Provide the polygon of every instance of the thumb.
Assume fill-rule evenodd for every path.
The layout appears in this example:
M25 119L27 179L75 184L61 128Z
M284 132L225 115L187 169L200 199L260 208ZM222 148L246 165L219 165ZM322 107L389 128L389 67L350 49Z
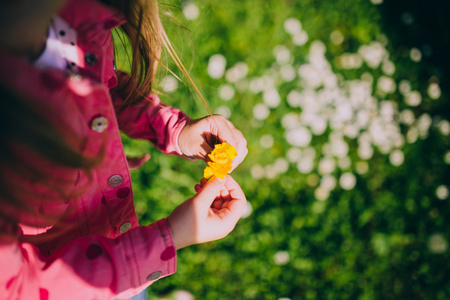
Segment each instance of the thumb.
M195 196L195 201L204 205L207 205L208 209L212 203L220 194L221 190L223 189L225 184L225 180L220 179L215 176L213 176L202 188L199 193Z

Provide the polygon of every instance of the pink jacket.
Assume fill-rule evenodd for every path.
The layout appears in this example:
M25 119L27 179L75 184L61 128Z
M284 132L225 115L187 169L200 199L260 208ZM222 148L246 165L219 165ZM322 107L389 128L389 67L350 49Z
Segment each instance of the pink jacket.
M119 133L119 129L134 138L149 140L157 146L162 152L182 156L177 144L178 135L189 118L180 111L164 104L154 95L149 96L150 100L129 108L117 115L115 109L122 101L116 94L112 99L109 89L118 84L113 64L114 57L110 30L123 22L123 17L94 0L73 0L68 3L59 14L77 33L76 59L79 76L66 76L65 72L54 70L40 71L21 57L6 53L0 53L0 80L6 85L23 92L53 109L77 133L84 139L84 154L96 154L106 142L106 157L101 166L94 170L91 178L82 172L69 173L55 167L52 171L64 178L74 178L74 183L67 191L76 195L68 201L29 202L37 212L58 217L57 224L45 224L35 215L36 221L40 228L22 226L14 237L0 235L0 299L108 299L116 297L126 298L138 293L155 281L176 271L176 254L170 230L165 218L147 226L139 226L134 207L129 169ZM32 185L37 194L52 193L42 186ZM81 190L81 195L75 194Z

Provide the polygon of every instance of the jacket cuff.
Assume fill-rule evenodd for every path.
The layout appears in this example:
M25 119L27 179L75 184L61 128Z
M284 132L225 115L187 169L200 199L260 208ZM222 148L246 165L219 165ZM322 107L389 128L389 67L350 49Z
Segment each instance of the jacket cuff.
M140 226L131 230L129 235L125 234L121 237L127 237L124 241L124 254L128 261L127 266L128 272L122 276L130 276L129 280L131 284L132 288L118 295L118 299L126 299L138 294L150 285L157 280L170 275L176 272L176 266L177 262L176 249L173 240L172 234L166 219L162 219L147 226Z

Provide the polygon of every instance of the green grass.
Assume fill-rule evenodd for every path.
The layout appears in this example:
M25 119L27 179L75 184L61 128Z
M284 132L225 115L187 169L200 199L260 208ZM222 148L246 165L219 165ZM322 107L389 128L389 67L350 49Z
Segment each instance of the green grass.
M249 155L233 175L243 188L252 207L252 213L240 222L228 237L220 241L189 247L178 252L178 272L151 285L149 292L151 299L166 296L174 297L174 291L186 290L198 299L409 299L446 299L450 298L449 254L448 247L450 232L447 222L450 216L449 197L440 200L436 192L449 187L449 140L443 120L449 120L448 78L439 54L442 50L433 35L427 40L427 28L435 29L434 18L424 19L419 7L388 4L374 5L368 0L338 1L216 1L194 0L201 13L195 20L181 20L191 31L190 35L176 23L166 23L167 30L187 66L193 65L191 72L213 111L228 109L231 121L242 130L248 141ZM193 187L203 174L204 162L190 162L177 157L164 156L148 143L132 141L124 137L126 152L136 155L150 151L153 158L139 170L132 173L137 212L144 225L168 215L180 203L194 194ZM292 107L286 98L292 90L303 91L309 75L301 80L297 72L294 81L282 81L280 73L283 64L277 63L273 51L280 44L290 51L291 58L286 64L297 70L300 66L313 63L311 45L324 45L323 61L329 62L329 73L337 79L337 89L346 100L337 105L332 101L319 117L327 116L327 125L322 134L312 134L309 145L294 147L287 141L283 117L291 112L301 117L307 114L304 107ZM329 148L331 134L334 130L330 119L343 112L337 108L350 99L352 82L360 83L370 77L369 92L373 99L372 115L380 117L384 100L393 105L392 123L399 131L389 150L383 150L373 139L369 141L374 155L365 159L358 154L358 139L368 128L360 128L356 136L343 135L342 140L348 145L347 166L339 161ZM382 65L372 68L365 62L354 68L342 69L340 57L346 53L356 54L362 45L369 45L376 40L389 55L388 60L394 64L395 72L387 74ZM239 83L227 82L225 76L218 79L211 78L207 71L209 59L213 54L222 54L227 60L227 70L239 62L245 62L249 72ZM280 95L280 104L270 108L268 117L258 121L253 112L255 105L264 103L264 93L251 91L249 83L264 76L272 78L273 89ZM193 117L202 117L207 113L199 100L180 82L176 91L162 96L164 102L180 108ZM296 162L288 162L289 148L297 148L304 152L307 147L316 151L310 172L299 172ZM336 184L327 195L321 195L317 188L324 172L320 170L320 159L330 156L336 165L325 178L335 178ZM285 19L298 18L309 39L303 46L297 46L284 28ZM411 89L420 93L422 101L417 107L409 105L399 83L408 80ZM391 77L396 86L394 91L377 91L377 81L381 76ZM217 92L224 83L235 89L234 97L228 101L221 100ZM339 182L343 173L353 174L356 181L354 187L343 189ZM400 122L401 113L409 109L418 121L411 125ZM441 97L430 96L428 89L431 83L439 83ZM410 50L415 47L421 51L422 59L417 62L410 60ZM401 22L404 11L416 16L411 26ZM404 155L403 162L398 166L390 162L395 151ZM342 43L333 43L330 36L336 29L342 35ZM325 90L324 84L310 88L316 96ZM276 161L288 163L288 169L277 172ZM357 124L356 108L346 125ZM430 117L430 126L417 125L421 115L423 121ZM422 128L415 142L411 135L415 128ZM429 55L423 45L433 45L434 52ZM181 11L173 10L176 17L183 19ZM161 78L167 74L161 68ZM391 135L393 127L385 130ZM399 139L404 139L404 143L395 143Z

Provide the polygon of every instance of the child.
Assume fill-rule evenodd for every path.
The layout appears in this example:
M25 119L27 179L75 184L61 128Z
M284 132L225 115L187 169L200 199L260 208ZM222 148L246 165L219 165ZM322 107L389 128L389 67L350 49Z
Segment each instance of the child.
M237 149L238 156L233 160L233 168L247 155L246 142L241 132L221 116L211 116L198 120L190 120L184 113L163 103L150 91L162 44L167 42L159 20L156 1L138 1L44 0L3 1L0 5L0 93L2 108L0 112L0 190L0 299L109 299L130 297L139 293L156 280L176 272L176 250L190 245L219 239L231 232L242 213L247 201L239 185L228 175L225 180L213 179L195 186L197 194L183 203L168 217L146 226L139 226L134 209L128 163L135 165L137 161L127 162L121 142L119 129L131 137L152 141L163 153L204 159L211 150L213 140L226 141ZM130 76L115 71L111 30L120 25L133 43L133 68Z

